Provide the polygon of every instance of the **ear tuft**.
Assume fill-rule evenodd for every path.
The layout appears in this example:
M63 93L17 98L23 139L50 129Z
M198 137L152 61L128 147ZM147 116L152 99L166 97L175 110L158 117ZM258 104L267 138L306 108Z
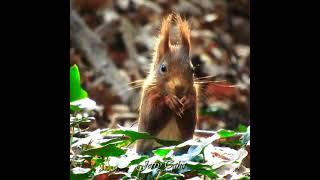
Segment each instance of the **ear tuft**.
M187 21L186 20L182 20L181 16L180 15L176 15L176 22L178 27L180 31L181 41L183 47L184 47L188 54L189 54L191 49L190 36L190 29Z
M161 28L160 33L158 37L158 45L156 46L157 58L159 61L163 56L163 55L167 53L170 49L170 41L169 37L170 31L170 27L172 19L172 15L170 14L162 20Z

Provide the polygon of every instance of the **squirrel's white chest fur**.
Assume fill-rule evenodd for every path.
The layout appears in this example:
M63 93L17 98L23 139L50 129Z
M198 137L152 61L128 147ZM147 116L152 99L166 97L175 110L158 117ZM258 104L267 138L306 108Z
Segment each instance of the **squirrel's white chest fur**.
M180 131L179 129L175 118L171 118L164 128L156 135L157 138L165 140L173 140L177 141L181 140L181 136ZM157 143L155 143L154 146L159 146L159 144Z

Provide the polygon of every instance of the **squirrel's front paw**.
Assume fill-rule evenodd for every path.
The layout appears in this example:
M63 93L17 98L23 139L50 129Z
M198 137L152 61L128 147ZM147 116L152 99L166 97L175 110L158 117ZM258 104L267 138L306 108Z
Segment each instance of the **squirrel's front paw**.
M191 96L185 96L181 98L181 102L183 105L183 111L192 107L195 105L196 99L195 97L190 95Z
M174 112L179 116L182 117L183 111L183 104L182 104L177 96L170 95L166 95L168 96L165 96L165 104Z

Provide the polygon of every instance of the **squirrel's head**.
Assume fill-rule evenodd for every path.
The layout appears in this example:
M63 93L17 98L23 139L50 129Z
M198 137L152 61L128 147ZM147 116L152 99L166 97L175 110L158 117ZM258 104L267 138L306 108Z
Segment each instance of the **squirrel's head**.
M163 19L161 26L161 30L155 47L155 51L153 63L151 69L151 73L157 85L166 93L175 95L181 97L192 90L193 86L193 76L194 70L190 58L190 52L191 48L190 39L190 30L187 21L182 19L179 15L170 15ZM179 36L182 42L178 45L171 45L169 36L170 32L171 23L174 18L179 32Z

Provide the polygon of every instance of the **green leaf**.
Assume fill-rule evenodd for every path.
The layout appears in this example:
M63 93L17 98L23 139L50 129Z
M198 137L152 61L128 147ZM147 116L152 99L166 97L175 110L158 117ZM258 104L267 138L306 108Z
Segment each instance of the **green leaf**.
M248 176L243 176L245 177L242 177L238 180L250 180L250 177Z
M138 164L149 158L149 156L144 155L138 158L139 159L132 160L129 164L129 166L133 165Z
M132 143L136 141L136 140L143 139L153 139L160 144L166 146L177 145L181 143L180 141L167 140L163 140L161 139L155 138L148 133L146 132L138 132L133 130L125 129L119 129L114 131L113 130L112 134L121 134L125 135L129 138Z
M201 145L201 142L197 141L193 139L189 139L191 140L188 140L176 146L180 148L182 147L196 145Z
M248 130L240 139L243 146L245 146L250 140L250 130Z
M189 155L190 159L200 154L203 150L205 146L201 145L197 146L190 146L187 153Z
M107 157L111 156L114 157L118 157L126 153L125 152L125 151L119 148L112 144L109 144L109 145L97 148L93 148L82 152L86 155L97 156Z
M109 144L120 143L118 142L126 141L120 137L115 138L109 139L99 144L102 146L105 146Z
M168 172L164 174L159 177L159 180L175 180L182 179L184 176L180 174L177 174L169 173Z
M71 105L70 109L72 110L74 109L79 111L80 110L84 109L88 111L93 110L97 108L96 103L96 102L89 98L81 98L83 99L72 101L74 102L70 102L70 107Z
M100 157L93 157L92 160L93 161L95 162L94 167L101 166L99 165L103 164L104 160Z
M218 177L216 173L213 171L205 169L200 169L196 171L199 173L197 174L201 174L206 176L210 178L217 178Z
M198 164L193 165L191 164L187 164L186 166L188 167L193 171L199 174L204 175L210 178L216 178L218 177L214 169L210 168L212 167L208 165Z
M172 151L172 148L159 148L155 150L153 150L153 152L154 154L159 156L164 157Z
M157 140L155 141L162 145L166 146L170 146L177 145L181 143L180 141L169 140L165 140L156 138L153 139Z
M78 107L80 106L78 105L70 105L70 110L73 111L78 111L82 109Z
M92 175L91 171L92 172L90 168L85 168L77 167L70 170L70 180L85 180L90 179L91 173Z
M188 150L187 154L185 154L190 160L194 158L200 154L204 149L207 146L216 140L219 139L219 135L216 134L212 135L212 136L205 139L197 145L197 143L193 142L189 144L193 144L195 145L191 145Z
M242 142L241 141L237 139L237 140L222 142L220 143L223 145L227 145L233 147L241 146L242 144Z
M235 131L237 132L241 132L244 133L242 132L247 132L247 127L245 125L239 124Z
M105 145L111 144L115 145L115 146L120 148L121 147L127 146L130 142L129 140L125 139L124 139L121 137L117 138L114 138L109 140L105 142L100 143L101 146L107 146Z
M77 65L75 65L70 68L70 102L71 102L85 98L88 96L87 92L81 88L80 81L80 74Z
M139 139L153 139L153 137L149 134L144 132L142 133L143 132L138 132L131 130L119 129L121 130L116 130L111 133L114 134L122 134L128 136L132 142L134 142Z
M236 131L221 129L223 130L218 131L218 133L221 139L222 138L227 138L232 137L238 134L235 132Z

